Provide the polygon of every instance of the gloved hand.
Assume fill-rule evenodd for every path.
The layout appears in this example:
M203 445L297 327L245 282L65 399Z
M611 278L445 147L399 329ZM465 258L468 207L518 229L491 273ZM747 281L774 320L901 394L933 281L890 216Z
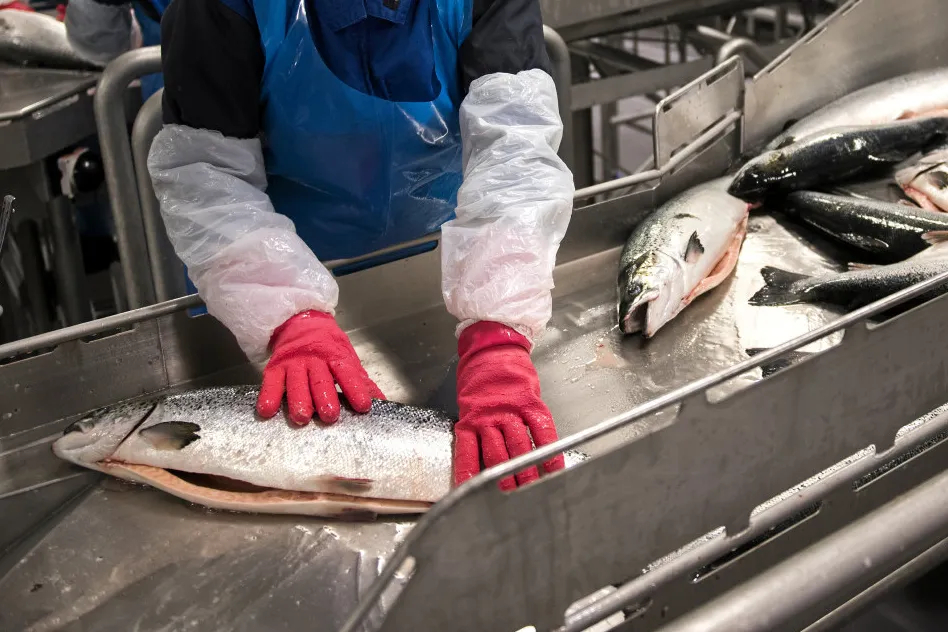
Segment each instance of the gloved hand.
M312 418L315 406L319 419L328 424L337 421L340 413L340 403L335 386L337 382L352 408L364 414L370 410L373 398L384 399L384 395L367 374L347 337L331 315L316 311L306 311L292 317L274 331L270 343L272 354L264 370L262 384L257 403L257 412L261 417L270 418L278 412L285 392L290 420L304 426Z
M458 339L459 360L457 372L457 388L460 419L455 427L456 439L454 461L455 484L459 485L479 472L481 455L486 468L532 451L534 443L538 447L556 441L558 437L551 413L541 398L538 376L529 354L531 345L528 339L511 328L496 322L480 321L466 328ZM540 478L536 466L516 474L516 484L513 476L503 479L500 484L501 489L509 490ZM544 470L551 472L564 468L564 456L558 455L544 463Z

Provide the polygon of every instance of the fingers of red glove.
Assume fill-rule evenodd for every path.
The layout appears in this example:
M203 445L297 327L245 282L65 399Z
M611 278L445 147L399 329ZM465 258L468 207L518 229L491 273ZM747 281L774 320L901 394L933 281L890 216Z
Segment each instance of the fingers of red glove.
M548 410L544 410L527 413L525 416L525 420L529 428L535 444L538 447L550 444L558 440L558 436L554 422L551 415ZM546 472L552 472L560 470L565 467L565 460L563 454L559 454L544 462L544 468Z
M481 452L485 467L489 468L509 460L509 454L505 443L503 434L498 427L491 425L486 425L480 428L480 436ZM516 483L513 476L508 476L500 481L499 486L501 490L508 491L516 488Z
M366 413L370 411L373 396L382 393L368 376L357 359L332 362L329 367L335 379L353 410L360 413Z
M272 418L279 411L283 398L285 386L285 380L286 376L284 366L267 366L264 372L261 387L256 406L257 412L260 416L266 419Z
M326 363L320 360L313 360L308 363L307 369L310 393L318 416L323 423L330 424L334 423L338 420L340 413L340 404L333 377Z
M515 419L505 423L501 426L507 449L510 458L514 458L529 453L533 448L533 444L530 438L527 427L520 419ZM539 473L536 466L532 466L516 474L516 480L518 485L524 485L539 479Z
M454 461L454 474L455 486L459 485L476 475L480 470L480 460L477 433L473 430L456 427L455 432Z
M314 410L308 375L305 365L301 363L294 363L287 366L286 371L286 392L288 415L293 422L299 425L306 425L311 420Z

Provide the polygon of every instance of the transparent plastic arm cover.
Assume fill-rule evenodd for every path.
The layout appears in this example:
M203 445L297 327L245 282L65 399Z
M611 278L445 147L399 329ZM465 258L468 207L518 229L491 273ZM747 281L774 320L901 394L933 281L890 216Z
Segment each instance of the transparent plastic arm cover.
M487 320L505 323L534 341L541 334L552 314L552 275L556 254L571 217L574 186L571 172L556 153L563 134L554 82L545 71L534 69L515 74L494 73L475 80L459 109L464 161L464 180L458 195L457 217L442 227L442 289L448 311L460 320L457 333L476 321Z
M265 360L272 331L293 315L310 309L333 313L338 299L338 287L333 277L296 233L292 220L275 212L265 191L267 183L260 140L228 138L217 132L167 124L156 137L150 152L148 165L170 240L211 313L231 331L246 354L253 361Z

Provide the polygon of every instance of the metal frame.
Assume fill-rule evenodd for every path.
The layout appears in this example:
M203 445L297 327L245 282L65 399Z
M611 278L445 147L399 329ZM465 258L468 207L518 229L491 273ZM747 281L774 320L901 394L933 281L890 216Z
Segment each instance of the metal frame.
M151 275L143 262L149 261L148 242L145 236L142 208L137 187L124 103L125 92L132 81L145 75L161 71L160 47L148 47L126 53L112 61L102 74L94 99L96 120L102 154L103 164L129 307L133 309L153 303L155 294Z

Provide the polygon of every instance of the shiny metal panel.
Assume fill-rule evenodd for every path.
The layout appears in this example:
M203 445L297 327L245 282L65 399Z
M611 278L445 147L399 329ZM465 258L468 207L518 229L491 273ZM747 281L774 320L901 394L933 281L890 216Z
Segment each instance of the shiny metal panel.
M738 57L732 57L710 71L659 102L656 106L654 118L654 153L656 161L656 168L660 169L667 164L674 154L680 151L697 137L729 113L742 110L744 98L744 74L742 60Z
M106 182L129 307L133 309L154 303L154 287L149 267L148 251L126 120L124 96L130 82L142 76L161 71L160 49L156 46L130 51L110 62L103 73L95 95L95 112Z
M905 73L948 64L948 50L942 29L944 6L943 0L905 0L896 7L888 0L850 0L825 21L757 74L748 88L746 110L748 147L762 144L777 134L788 121L800 118L832 100L859 88Z

